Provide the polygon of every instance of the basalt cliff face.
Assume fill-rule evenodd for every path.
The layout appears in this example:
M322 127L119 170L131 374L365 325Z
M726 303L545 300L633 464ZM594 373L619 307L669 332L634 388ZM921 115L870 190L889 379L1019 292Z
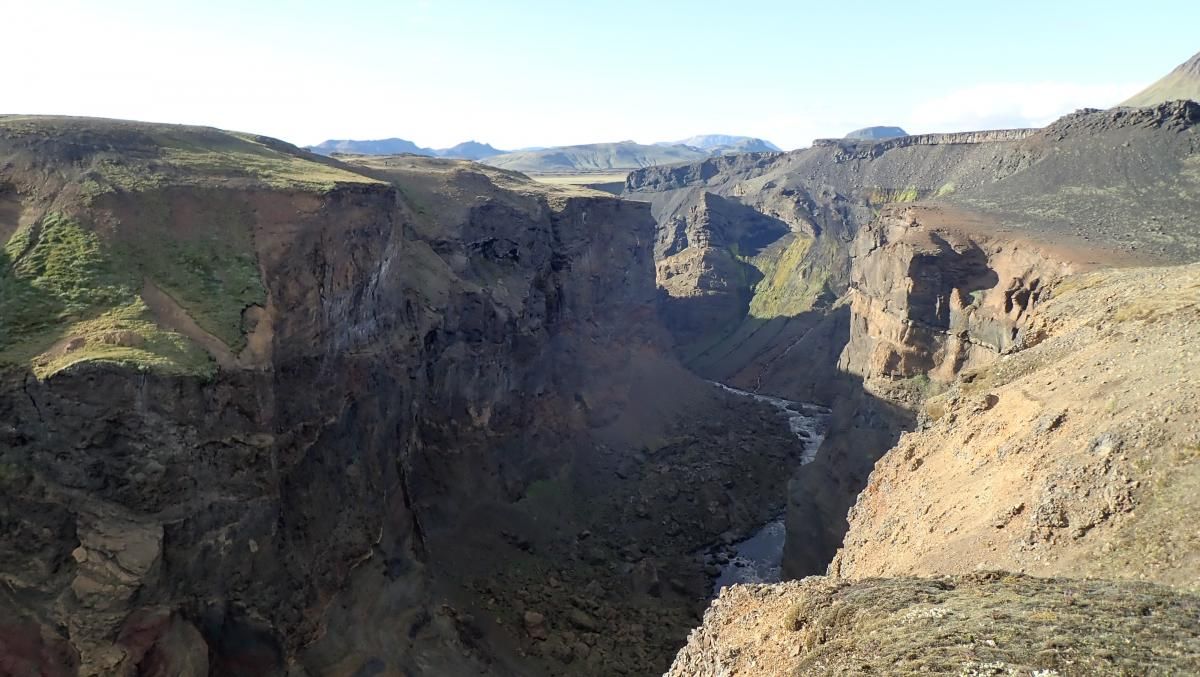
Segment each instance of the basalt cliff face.
M624 391L606 389L613 381L577 368L589 353L601 373L618 373L638 350L653 350L655 337L644 329L653 290L634 243L652 227L643 209L593 196L510 196L482 175L463 171L448 178L493 193L434 238L417 236L417 215L392 185L347 173L326 190L209 176L203 188L166 177L161 188L105 192L69 213L72 219L115 237L145 237L147 229L176 228L180 239L213 237L205 228L233 211L242 214L265 294L254 313L251 341L234 367L202 375L160 374L154 370L90 359L39 378L15 366L6 373L4 452L8 583L6 653L38 663L50 650L59 669L102 674L206 660L215 673L267 674L325 634L327 608L361 563L369 558L401 579L419 564L426 531L449 523L463 506L519 491L533 466L545 465L553 444L611 413ZM34 230L50 210L66 209L70 185L43 167L10 170L5 181L24 228ZM58 156L85 172L104 162L93 138L63 140L18 128L5 140L16 161ZM114 124L97 135L160 150L159 131ZM176 306L161 323L187 336L187 308ZM84 351L92 337L73 338L67 330L65 351ZM180 131L179 136L204 143L206 132ZM492 443L512 446L508 455L487 452ZM623 226L590 230L588 221ZM414 609L425 593L413 583Z
M271 140L209 129L61 118L0 117L0 233L4 238L0 411L0 576L0 673L70 675L605 674L662 670L708 594L709 578L690 553L721 534L746 532L781 506L785 487L774 468L797 454L786 427L770 409L723 396L681 369L667 351L656 318L648 209L598 193L542 187L510 173L444 160L373 158L348 166ZM716 466L713 449L751 445L765 452ZM670 491L680 474L692 478L694 492Z
M1090 260L1084 252L1057 251L1050 245L995 236L990 224L949 206L887 206L871 224L862 229L851 249L852 277L848 294L851 306L849 340L839 360L839 368L869 381L923 377L942 382L953 380L964 368L987 363L1036 339L1030 335L1030 323L1046 290Z

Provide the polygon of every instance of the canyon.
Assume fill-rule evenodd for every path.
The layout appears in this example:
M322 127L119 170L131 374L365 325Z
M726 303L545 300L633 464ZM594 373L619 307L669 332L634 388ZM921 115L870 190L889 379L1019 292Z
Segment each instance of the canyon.
M0 673L24 675L399 675L828 674L896 670L984 674L1081 674L1200 670L1199 516L1200 375L1200 103L1177 101L1141 108L1077 111L1042 129L826 140L792 153L743 153L633 171L620 195L534 182L521 173L460 160L399 155L323 157L267 137L203 128L78 118L0 115L0 534ZM712 588L767 529L781 584Z
M662 315L694 371L741 387L832 406L831 429L814 463L798 470L790 483L783 570L787 579L826 574L833 590L846 590L844 611L818 585L726 589L678 657L670 674L831 674L926 670L970 674L1022 674L1021 670L1121 674L1119 660L1090 661L1093 648L1051 647L1006 626L1004 651L977 648L986 627L968 619L964 635L905 638L907 615L866 627L863 620L927 598L853 583L880 578L971 576L994 570L1114 581L1105 594L1141 595L1121 579L1152 582L1183 630L1145 645L1174 656L1163 670L1193 671L1200 662L1200 640L1185 611L1195 606L1196 501L1194 496L1197 388L1193 344L1200 305L1194 267L1158 268L1197 260L1197 104L1185 100L1147 108L1080 111L1039 130L1009 130L872 140L828 140L780 157L746 157L633 173L626 195L649 202L660 227L656 251ZM1040 610L1013 602L994 605L995 613L1052 634L1066 631ZM963 616L976 618L988 604L975 585L987 578L945 583L965 592ZM1104 622L1134 630L1138 622L1116 606ZM921 667L892 652L900 647L938 657Z

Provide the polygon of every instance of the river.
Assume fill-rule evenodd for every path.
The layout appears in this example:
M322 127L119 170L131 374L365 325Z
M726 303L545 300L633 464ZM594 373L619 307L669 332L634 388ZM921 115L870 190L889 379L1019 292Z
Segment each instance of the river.
M781 577L781 565L786 529L782 514L768 522L744 540L711 548L705 556L709 562L721 567L714 583L713 595L717 595L723 586L739 583L765 583L778 582ZM755 399L773 406L787 419L790 429L802 446L800 465L813 462L824 439L830 414L828 408L745 391L717 382L711 383L730 393Z

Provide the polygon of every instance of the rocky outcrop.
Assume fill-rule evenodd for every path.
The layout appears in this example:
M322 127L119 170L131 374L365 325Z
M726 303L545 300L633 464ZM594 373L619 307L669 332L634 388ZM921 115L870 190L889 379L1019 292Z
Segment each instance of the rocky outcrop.
M866 138L850 135L841 139L817 139L813 141L813 147L835 147L847 152L862 148L867 154L861 157L877 157L887 150L917 145L974 144L1023 140L1039 132L1036 128L989 130L966 132L907 135L903 134L892 134L890 138Z
M726 588L705 614L704 624L692 633L667 674L671 677L715 677L727 675L957 674L962 675L1028 674L1038 675L1153 674L1188 674L1200 669L1200 598L1153 584L1032 578L997 571L931 578L874 579L850 582L820 576L776 585L745 585Z
M811 376L823 386L812 394L830 398L834 414L817 463L800 470L790 484L783 569L792 578L822 573L843 543L850 525L845 516L864 490L877 463L915 423L914 409L921 400L966 369L982 366L1041 339L1035 320L1037 310L1057 281L1073 270L1073 264L1032 243L996 242L984 227L945 207L896 206L884 209L878 219L860 231L852 248L852 279L847 303L829 318L846 326L836 369L809 368ZM819 364L830 358L827 344L820 350L801 354Z

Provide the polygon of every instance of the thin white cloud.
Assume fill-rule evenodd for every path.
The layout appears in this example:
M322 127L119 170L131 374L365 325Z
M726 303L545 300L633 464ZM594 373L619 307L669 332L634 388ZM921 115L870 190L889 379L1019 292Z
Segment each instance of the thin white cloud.
M946 132L1019 127L1042 127L1063 115L1081 108L1105 108L1115 105L1140 89L1142 85L1126 83L1083 84L1056 82L1034 82L1030 83L985 83L957 90L922 102L914 107L903 126L911 133Z

